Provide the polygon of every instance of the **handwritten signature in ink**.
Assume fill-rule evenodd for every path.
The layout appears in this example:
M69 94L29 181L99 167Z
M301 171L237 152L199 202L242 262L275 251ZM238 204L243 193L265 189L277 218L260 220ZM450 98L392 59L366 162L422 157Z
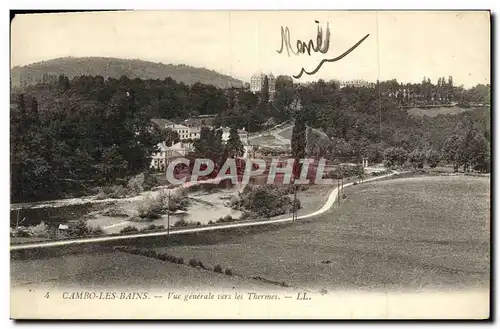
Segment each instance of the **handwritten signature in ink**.
M324 54L328 52L330 44L330 33L329 24L327 23L325 36L323 39L323 30L319 25L319 20L314 22L318 24L316 42L314 46L314 42L311 38L308 43L301 40L297 40L296 45L296 51L292 48L290 37L290 31L288 27L281 26L281 48L276 51L280 54L286 49L288 55L290 58L290 52L297 56L306 53L310 56L311 54L311 50L316 53L319 52ZM364 41L368 38L370 34L367 34L349 49L342 54L334 58L328 59L323 59L315 69L309 72L302 68L298 75L293 75L294 78L299 79L304 73L308 75L313 75L319 71L319 70L325 62L335 62L345 57L360 45Z

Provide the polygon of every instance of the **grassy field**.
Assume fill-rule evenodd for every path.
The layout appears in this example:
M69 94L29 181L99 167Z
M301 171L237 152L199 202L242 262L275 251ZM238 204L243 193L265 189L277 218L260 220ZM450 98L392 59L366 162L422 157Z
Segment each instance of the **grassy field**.
M339 288L380 289L420 289L431 288L484 287L489 284L490 225L489 182L488 178L459 176L447 177L436 176L396 179L364 184L345 189L347 197L340 208L336 208L317 219L284 226L278 229L252 232L234 232L232 236L214 235L209 239L197 243L159 248L154 249L186 258L196 258L212 266L219 264L244 277L260 276L278 282L284 281L293 287L302 287L317 290Z
M340 208L335 208L318 218L300 222L212 231L174 236L137 239L94 245L44 249L12 254L11 265L12 286L34 286L45 285L98 287L102 286L131 287L147 286L164 287L204 287L268 289L277 285L251 279L257 276L276 283L284 282L291 287L282 289L306 288L316 291L340 288L375 289L394 288L485 287L489 282L489 251L490 245L489 196L489 178L465 176L420 176L373 182L346 188L347 197ZM112 245L128 245L140 248L149 248L183 258L186 264L193 257L210 267L219 264L232 270L235 275L231 277L158 260L111 250ZM324 203L329 190L326 186L316 186L299 193L306 212L314 211Z
M273 146L279 147L288 145L286 144L285 144L273 135L269 135L263 134L263 135L259 137L255 137L249 140L249 141L252 145Z
M415 116L425 116L434 117L438 115L455 115L466 111L470 109L453 106L454 107L445 107L423 108L414 108L408 109L408 113Z
M179 289L202 289L214 286L226 289L238 288L259 289L267 285L257 281L215 273L192 268L186 265L180 265L122 252L88 251L84 253L68 254L60 256L26 260L16 259L11 260L11 288L24 287L36 288L43 287L55 287L59 288L70 287L77 287L89 289L112 288L121 290L153 287L164 289L174 288Z

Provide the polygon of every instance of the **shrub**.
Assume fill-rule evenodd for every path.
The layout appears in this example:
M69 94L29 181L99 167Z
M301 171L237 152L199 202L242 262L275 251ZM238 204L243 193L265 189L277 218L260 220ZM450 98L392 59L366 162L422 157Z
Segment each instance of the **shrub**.
M197 266L198 266L203 269L205 269L205 267L202 261L200 260L199 259Z
M131 249L130 252L132 254L140 254L141 251L138 249Z
M161 196L156 198L147 197L140 202L137 206L137 210L140 218L145 218L150 219L159 218L164 211L164 206L163 201Z
M151 258L157 258L157 254L155 250L154 250L149 249L145 251L145 256Z
M27 227L21 226L17 226L19 227L13 228L11 230L11 236L14 237L29 237L31 236L31 232Z
M231 217L233 216L228 215L224 217L219 217L216 221L216 223L224 223L233 222L237 220Z
M423 168L424 162L426 159L426 154L422 151L418 149L414 149L408 156L408 159L410 163L414 169L421 168Z
M48 225L46 225L44 221L41 221L39 224L31 227L29 227L30 235L36 237L42 238L46 238L49 237L49 229Z
M383 154L385 166L391 168L397 166L403 166L406 161L408 157L408 153L402 148L398 147L397 148L393 147L388 147L390 148L385 149Z
M197 221L196 224L197 226L201 226L201 222Z
M102 212L102 215L106 216L115 217L128 217L128 215L124 213L123 209L119 208L121 207L113 206L106 210L107 211Z
M253 216L268 218L286 213L293 209L293 202L289 195L294 192L295 187L290 185L286 186L264 185L266 186L255 186L247 185L244 189L242 195L242 207L248 212L253 213ZM295 203L297 207L301 204Z
M431 149L426 153L427 163L428 163L430 168L434 168L439 164L440 160L440 154L436 151L432 149Z
M214 221L210 220L208 221L208 225L210 225L214 223L212 222Z
M85 220L79 220L76 222L74 222L68 225L68 230L67 232L69 236L74 237L82 237L87 236L90 232L91 229L88 226Z
M128 191L121 185L112 185L106 192L106 188L105 191L109 198L124 198L128 196Z
M189 265L193 267L195 267L199 264L198 263L196 259L190 259L189 261Z
M226 275L231 276L233 274L231 269L226 269L224 272Z
M159 260L166 261L167 259L167 255L162 253L161 253L157 255L157 257Z
M97 227L91 227L90 230L89 234L90 233L92 235L103 235L104 233L103 229L99 226L95 226Z
M230 207L235 208L239 207L241 204L241 198L239 196L235 195L232 195L229 203Z
M139 231L144 232L157 230L161 230L165 229L165 225L159 225L151 224L146 227L143 228Z
M177 264L184 264L184 262L183 258L177 258Z
M124 227L124 228L120 230L120 233L127 233L138 232L138 229L134 226L128 226Z
M102 200L108 198L107 194L105 192L102 188L99 187L98 192L96 194L95 198L98 200Z
M170 193L170 199L167 191L161 191L157 198L159 199L162 206L166 210L174 211L179 210L186 210L190 203L187 197L187 193L184 188L180 188Z
M217 264L214 268L214 272L218 273L222 273L222 269L221 265Z
M253 214L249 212L243 212L239 219L242 220L249 220L253 218Z
M143 190L148 191L152 189L154 187L158 186L160 183L157 177L158 176L153 175L149 173L144 174Z
M186 227L190 225L188 224L191 224L184 219L182 218L180 219L173 224L174 227Z
M134 193L135 194L139 194L139 193L144 191L144 187L145 175L142 173L131 178L128 182L127 186L128 190Z

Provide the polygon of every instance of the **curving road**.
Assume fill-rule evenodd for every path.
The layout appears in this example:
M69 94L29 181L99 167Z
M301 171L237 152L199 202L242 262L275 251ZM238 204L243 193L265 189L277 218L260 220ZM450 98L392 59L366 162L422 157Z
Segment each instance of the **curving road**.
M10 245L10 251L59 246L94 243L129 239L147 237L160 236L190 233L213 230L231 228L264 225L293 221L292 217L287 218L261 221L236 223L214 226L209 226L192 228L180 229L168 232L164 231L158 232L142 233L126 235L102 237L82 238L58 241L51 241L18 245ZM317 211L304 215L298 216L297 219L305 219L319 215L325 212L331 208L337 200L338 188L336 188L331 191L327 200L323 206ZM362 182L367 182L388 177L398 173L395 171L390 174L366 179ZM342 185L346 187L353 185L353 182Z

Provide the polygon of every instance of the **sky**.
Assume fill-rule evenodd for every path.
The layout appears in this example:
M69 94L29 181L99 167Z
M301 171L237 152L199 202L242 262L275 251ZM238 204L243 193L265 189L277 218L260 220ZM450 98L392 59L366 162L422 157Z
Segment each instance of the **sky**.
M297 75L303 67L307 71L313 71L322 60L337 57L345 52L365 36L370 34L357 48L340 60L324 64L315 75L303 75L297 82L334 79L343 80L360 79L370 81L396 79L403 82L420 82L425 75L435 83L439 77L453 76L454 84L468 87L481 83L490 83L490 22L489 11L444 11L440 12L368 11L130 11L126 12L108 12L22 15L15 18L11 26L11 67L67 56L79 57L92 56L126 58L176 64L184 64L211 69L248 82L253 74L258 72L289 75ZM295 54L277 53L281 45L281 27L288 27L293 50L298 39L307 42L312 38L315 43L318 25L325 31L328 23L330 31L330 45L328 53Z

